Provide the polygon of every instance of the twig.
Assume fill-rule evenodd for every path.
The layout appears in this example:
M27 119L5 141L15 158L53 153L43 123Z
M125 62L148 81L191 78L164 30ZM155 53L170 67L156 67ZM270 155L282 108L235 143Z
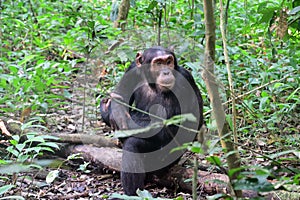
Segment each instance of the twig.
M197 200L197 194L198 178L198 169L199 165L197 157L194 157L194 171L192 179L193 191L192 189L193 200Z
M224 56L227 70L228 76L229 88L231 93L232 105L232 112L233 130L234 142L237 142L238 140L237 135L236 118L237 118L236 114L235 97L234 99L235 94L234 89L233 82L230 65L227 47L226 32L226 28L224 27L228 24L224 24L224 13L223 4L222 0L220 0L220 28L223 42ZM229 0L228 1L229 3Z

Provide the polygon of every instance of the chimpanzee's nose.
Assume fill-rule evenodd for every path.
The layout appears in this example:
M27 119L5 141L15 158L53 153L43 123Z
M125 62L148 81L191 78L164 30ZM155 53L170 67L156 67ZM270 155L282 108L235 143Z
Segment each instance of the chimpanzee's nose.
M169 71L165 71L164 70L163 75L169 75L171 73Z

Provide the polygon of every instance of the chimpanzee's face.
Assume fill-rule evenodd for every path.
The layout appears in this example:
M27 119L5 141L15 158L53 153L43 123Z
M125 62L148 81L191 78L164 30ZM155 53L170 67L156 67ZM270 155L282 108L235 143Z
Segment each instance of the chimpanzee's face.
M156 83L156 85L160 90L164 92L170 90L174 87L175 83L175 77L173 73L173 72L176 68L176 59L172 53L158 49L151 49L151 50L143 53L143 54L139 53L137 54L136 61L137 66L139 67L143 65L146 69L145 71L148 71L148 73L145 73L146 78Z
M174 58L173 56L169 54L164 54L166 55L160 55L152 59L150 67L150 72L156 82L157 86L163 91L171 90L173 87L175 83L175 77L173 74L174 66L175 68L174 62Z

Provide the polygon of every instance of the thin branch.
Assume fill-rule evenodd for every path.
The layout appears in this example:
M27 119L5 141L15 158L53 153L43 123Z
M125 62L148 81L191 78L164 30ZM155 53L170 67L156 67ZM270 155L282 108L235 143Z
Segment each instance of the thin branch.
M226 4L225 13L225 34L227 34L227 30L228 20L228 12L229 10L230 0L227 0Z
M158 29L157 43L159 47L161 44L161 31L162 19L162 15L163 9L160 7L163 5L160 5L159 10Z
M198 177L198 171L199 163L197 157L194 157L194 171L192 179L192 187L193 185L192 194L193 200L197 200L198 199L197 194Z
M222 0L220 0L220 28L223 42L224 56L227 70L228 76L229 87L231 94L232 94L230 98L232 99L232 114L233 128L234 142L236 142L238 141L237 136L236 117L237 119L236 112L236 108L235 97L234 99L235 94L234 89L233 82L230 65L228 52L227 47L227 43L225 26L227 26L224 23L224 13L223 4Z

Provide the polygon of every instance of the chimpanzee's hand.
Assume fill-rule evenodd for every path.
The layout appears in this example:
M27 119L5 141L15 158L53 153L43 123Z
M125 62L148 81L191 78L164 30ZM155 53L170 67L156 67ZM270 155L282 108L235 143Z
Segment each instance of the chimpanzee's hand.
M105 98L101 100L100 105L100 111L102 119L108 126L111 126L110 122L111 106L111 99L107 98Z
M111 127L116 130L121 129L121 130L128 129L128 122L130 118L130 114L128 113L128 109L126 109L126 107L118 102L124 100L120 96L114 93L111 93L111 97L112 97L110 104L111 102L111 111L110 116L109 118Z

